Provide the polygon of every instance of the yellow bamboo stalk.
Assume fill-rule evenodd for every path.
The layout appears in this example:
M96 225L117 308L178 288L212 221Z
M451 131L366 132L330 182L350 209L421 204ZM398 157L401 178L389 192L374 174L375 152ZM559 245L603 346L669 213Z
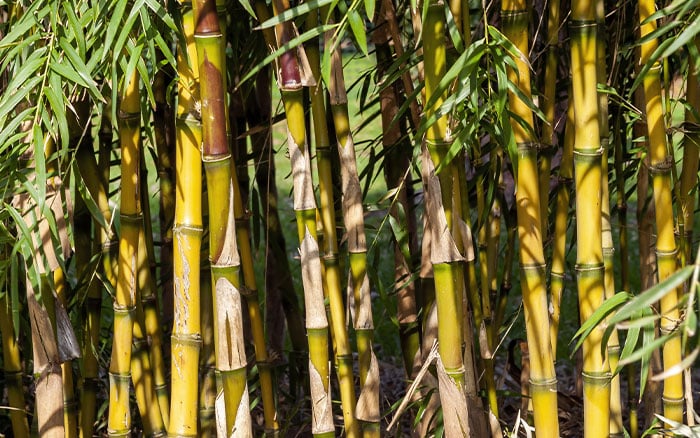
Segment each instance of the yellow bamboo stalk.
M574 102L576 102L575 117L575 138L574 155L577 217L587 219L577 221L577 265L579 305L581 321L585 321L603 302L605 289L602 241L602 214L600 203L602 170L601 159L603 153L600 143L600 131L596 68L597 46L595 16L595 3L589 0L576 2L572 10L572 42L571 46ZM609 430L610 416L610 368L601 351L602 328L593 331L583 342L584 432L586 437L601 436L601 425ZM609 432L605 430L602 435L607 436Z
M330 308L330 322L335 348L335 359L340 387L341 401L346 432L349 437L360 437L360 428L356 418L356 398L352 366L353 361L345 316L341 279L333 190L329 135L326 123L325 98L320 71L320 59L317 41L306 47L306 52L316 84L311 93L311 106L316 147L319 184L320 214L323 230L323 259L325 284ZM318 24L318 15L310 14L307 20L310 28ZM336 132L345 128L336 124ZM328 39L325 46L330 49L331 43ZM328 13L324 9L319 12L324 16ZM334 90L330 89L331 97L331 105L333 105L332 94ZM338 73L336 68L333 75Z
M231 163L233 198L233 212L236 224L236 237L241 260L241 265L243 276L243 287L238 291L245 296L249 315L255 351L255 359L260 379L260 388L262 397L266 436L276 436L279 432L279 428L273 383L272 371L265 339L263 316L259 301L257 282L254 269L253 252L251 247L250 224L245 212L236 165L232 156ZM229 139L233 137L229 126L227 126ZM224 23L223 17L219 16L220 23ZM248 171L244 165L243 170ZM221 49L226 50L222 45Z
M380 437L379 372L378 362L372 347L374 329L369 278L367 274L367 250L362 202L362 193L358 173L353 139L350 130L350 122L348 112L348 103L343 74L341 49L337 48L331 56L331 79L329 87L330 101L335 129L341 169L342 210L348 245L350 270L348 282L348 297L352 297L351 314L356 335L359 358L360 392L356 413L357 419L363 422L363 437Z
M79 434L81 438L92 437L97 409L97 386L99 367L97 352L99 347L102 298L102 282L97 278L85 278L84 274L79 277L87 281L86 310L83 325L84 336L82 354L83 359L79 419ZM109 167L103 158L98 165L91 144L84 142L79 145L76 158L80 172L90 194L97 204L106 224L111 224L112 213L109 205L104 174L100 166L106 167L107 179L109 175ZM116 283L111 266L111 246L113 235L112 228L104 229L98 220L92 219L94 234L92 249L94 254L102 253L103 262L101 265L105 274L105 280L115 287ZM106 150L108 155L111 148L112 137L111 122L108 115L109 111L103 111L99 136L101 149ZM87 266L90 257L79 249L85 247L76 243L76 260L78 266Z
M119 264L114 306L114 337L109 371L110 381L110 396L108 426L108 435L113 436L129 436L131 432L131 423L129 393L133 322L133 312L135 304L137 283L138 235L142 222L139 187L140 119L139 81L135 70L130 77L125 78L123 90L121 94L119 129L121 148L121 234L119 244Z
M601 172L602 178L601 185L602 247L604 263L604 276L605 298L611 298L615 293L614 266L614 256L615 250L613 245L608 175L609 139L610 133L608 115L608 100L606 92L599 92L598 97L600 136L600 143L603 150L601 160ZM596 49L597 57L597 75L599 83L606 85L607 70L606 63L606 54L605 6L603 0L597 0L596 5L597 39ZM620 391L620 372L611 379L610 386L610 438L618 438L624 436L624 429L622 421L622 411ZM614 329L607 345L607 358L611 370L616 370L619 361L620 348L617 330Z
M569 91L569 99L561 162L559 170L559 187L557 191L553 241L552 260L550 279L551 306L550 311L550 335L552 350L552 357L556 362L558 330L560 321L561 299L564 289L564 282L566 270L566 238L568 218L568 213L570 206L570 189L573 178L573 157L575 125L573 95Z
M194 40L194 15L190 4L185 4L182 10L182 22L185 41L178 45L177 59L178 81L178 104L176 112L176 161L175 214L173 231L174 319L171 341L171 391L168 432L169 436L187 437L197 435L198 378L199 351L201 342L200 327L200 273L202 226L202 187L201 174L202 170L200 146L202 139L201 126L197 104L199 100L197 58Z
M541 214L536 149L529 130L518 121L512 120L511 124L518 149L516 205L520 246L520 265L522 294L530 356L530 389L537 437L558 436L559 430L557 413L556 378L551 346L546 287ZM528 52L528 37L527 24L529 14L525 0L507 0L502 3L503 32L522 53L516 58L517 70L508 69L508 79L517 85L526 98L530 98L531 92L529 68L524 58ZM509 91L510 110L529 126L533 127L533 114L524 101Z
M462 347L464 341L463 318L464 276L462 255L457 244L465 234L459 214L460 202L454 203L458 206L456 212L453 208L455 181L457 174L453 163L444 163L451 141L447 133L448 117L444 115L427 128L422 163L427 182L426 205L431 246L430 257L434 273L435 295L437 310L437 334L439 350L438 369L440 399L442 404L446 436L467 436L471 434L472 422L464 414L467 410L467 387L472 385L471 379L465 375L464 359ZM436 95L437 87L446 70L446 54L443 4L431 1L424 23L423 34L425 89L425 102L435 102L425 109L425 116L428 120L433 117L444 101L445 94ZM441 164L446 168L436 176L435 168Z
M134 348L132 356L132 380L134 384L136 398L146 436L165 436L165 425L158 400L154 377L153 356L162 363L162 356L160 334L160 326L155 305L155 288L150 267L148 245L145 230L142 226L139 230L138 255L138 287L135 305L134 324ZM147 198L141 200L147 203Z
M657 61L643 77L643 86L646 103L647 126L649 138L648 152L650 160L650 170L652 174L657 236L656 247L658 275L658 281L663 281L675 272L677 267L677 249L674 233L671 183L671 168L674 164L668 152L665 124L661 99L660 66ZM678 373L665 379L663 389L664 416L672 421L683 422L683 380L682 373ZM660 301L660 309L663 317L660 321L660 332L665 335L673 332L680 321L678 306L678 294L668 293ZM674 336L664 344L662 352L664 370L672 369L681 362L682 353L680 336ZM647 19L655 12L655 4L653 0L639 0L639 14L641 38L645 38L657 29L656 21ZM641 52L640 61L642 65L648 63L651 55L658 46L656 38L652 38L640 45Z
M287 119L289 153L293 172L293 207L295 211L300 248L302 273L305 301L307 336L309 344L309 370L312 410L312 432L315 437L334 437L334 432L330 390L328 348L328 322L325 310L322 286L321 262L317 237L316 218L316 201L314 197L309 155L307 149L301 74L298 57L294 51L286 51L280 58L278 81ZM293 36L291 26L287 23L277 26L277 46L281 46L291 40ZM279 14L287 8L281 1L274 1L273 6L275 14Z
M543 241L548 240L549 224L549 211L548 213L551 172L551 159L556 151L553 145L555 114L557 74L559 53L560 0L553 0L548 3L547 34L547 57L545 70L543 100L541 107L546 119L542 125L539 161L540 209L542 236Z
M207 180L207 193L209 212L209 249L213 292L215 346L216 356L216 366L221 376L225 409L225 432L227 436L246 437L253 433L249 410L246 367L247 363L243 338L242 299L240 290L240 265L234 213L233 162L228 145L226 108L224 39L215 0L198 0L193 3L196 18L195 38L199 68L202 117L202 158Z

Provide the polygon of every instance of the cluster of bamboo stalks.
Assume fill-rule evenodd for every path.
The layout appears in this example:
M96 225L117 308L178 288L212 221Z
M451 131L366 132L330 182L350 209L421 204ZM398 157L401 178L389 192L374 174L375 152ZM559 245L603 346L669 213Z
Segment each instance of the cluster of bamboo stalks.
M391 1L291 3L287 0L227 3L222 0L193 0L164 6L118 3L116 11L134 7L126 21L153 14L169 27L147 51L149 28L130 29L101 103L90 105L91 92L71 94L70 110L57 115L58 135L18 123L15 142L25 181L10 200L3 224L0 305L4 382L13 436L129 436L139 430L148 436L283 436L306 425L314 437L380 437L408 410L417 416L405 429L415 436L479 437L504 435L513 426L503 408L502 383L510 369L516 375L522 423L532 424L537 437L561 436L556 361L566 279L575 277L580 329L583 437L641 435L636 402L645 396L647 426L660 413L664 429L695 421L689 368L700 350L694 347L698 261L692 268L699 159L697 38L685 38L693 62L685 62L685 120L679 176L672 134L668 71L657 55L671 44L658 43L654 0L638 0L636 26L612 29L633 7L596 0L572 0L568 12L558 0L536 5L545 37L532 35L533 5L524 0L503 0L474 21L470 2L427 0L419 7ZM385 223L391 231L395 317L407 392L389 425L380 389L380 360L374 343L392 335L376 332L370 249L375 247L367 227L342 51L343 39L352 38L360 50L368 52L365 18L371 20L387 195ZM277 208L283 208L275 187L271 78L276 79L285 125L304 306L299 306ZM634 299L630 279L626 165L641 162L637 178L641 261L645 293ZM521 305L527 341L520 344L521 370L499 365L512 308ZM610 51L625 37L635 42L639 63L625 80ZM146 161L151 142L158 176L159 223L152 223ZM259 288L255 260L260 221L265 228L265 288ZM17 312L21 303L27 303L32 351L23 351ZM575 210L575 267L566 261L570 209ZM21 22L21 4L0 6L0 24ZM627 103L615 87L628 85L636 77L637 105ZM35 376L35 397L26 398L23 376L30 362ZM646 145L632 157L623 123ZM282 368L285 320L291 346L288 367ZM633 362L640 360L642 395L637 394ZM697 5L671 10L697 19ZM624 410L621 376L626 376L630 402ZM533 47L545 47L543 61L532 58ZM110 173L115 156L121 165L116 179ZM303 393L304 407L296 414L292 406ZM14 226L19 244L3 238ZM11 114L0 101L0 123L20 108ZM3 99L9 78L0 69ZM544 69L542 82L531 73L538 65ZM249 181L249 160L254 162L255 184ZM112 347L106 374L104 345ZM16 295L22 275L26 299ZM285 368L288 392L279 390ZM0 27L13 43L13 28ZM244 55L257 43L261 53ZM110 343L101 332L110 324Z

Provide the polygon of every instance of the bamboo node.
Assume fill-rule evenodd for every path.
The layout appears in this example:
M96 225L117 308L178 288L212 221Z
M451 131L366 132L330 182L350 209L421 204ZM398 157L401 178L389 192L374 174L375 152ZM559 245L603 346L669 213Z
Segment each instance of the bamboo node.
M600 272L604 270L604 263L577 263L575 266L575 271L579 277L584 276L599 276Z
M592 36L597 33L598 24L596 20L588 20L584 19L582 20L575 19L571 19L569 25L569 31L572 36L576 34L581 35L587 34Z
M604 385L608 385L613 375L608 371L596 372L598 371L592 371L588 372L584 371L582 373L583 384L590 384L595 386Z
M243 296L247 298L250 297L257 297L258 295L258 291L249 287L245 285L240 285L238 288L239 293Z
M531 271L540 272L544 272L546 268L546 264L542 263L535 263L525 264L521 263L520 265L520 269L525 272L533 272Z
M530 142L523 142L517 143L517 149L519 153L526 153L535 152L540 148L540 144L536 142L532 141L528 141Z
M113 310L116 318L116 314L128 316L131 316L135 309L135 305L124 305L115 301L113 305Z
M205 166L208 164L210 165L219 164L229 164L225 162L227 162L232 156L230 152L223 155L218 154L214 155L205 154L202 148L201 153L202 161Z
M674 259L677 257L678 251L678 247L676 247L670 250L663 250L656 248L655 251L658 260L659 259L663 259L665 258L670 259Z
M121 213L120 216L120 221L123 223L127 223L131 225L139 225L141 224L143 220L143 216L141 213L131 214L125 214Z
M110 382L118 385L119 384L130 384L131 380L131 375L129 370L125 373L119 373L110 371L108 374L109 374L109 378Z
M173 333L171 336L173 344L176 344L186 346L201 346L202 340L200 334L191 334L177 333Z
M597 148L576 148L573 153L574 157L574 161L580 161L590 162L598 160L602 157L603 153L603 147L599 145Z
M671 156L666 156L664 160L657 163L651 164L649 166L649 171L652 176L669 174L671 171L673 165L673 161Z
M672 406L683 406L685 402L685 398L682 397L678 398L674 398L663 396L662 397L663 404L665 407Z
M536 379L530 378L529 381L530 387L534 389L546 390L553 391L557 392L557 380L554 376L553 378Z

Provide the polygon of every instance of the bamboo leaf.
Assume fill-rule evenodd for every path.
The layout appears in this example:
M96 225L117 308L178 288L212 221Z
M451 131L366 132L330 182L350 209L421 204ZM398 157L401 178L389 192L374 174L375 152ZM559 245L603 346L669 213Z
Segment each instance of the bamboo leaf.
M261 70L277 58L287 51L297 47L305 42L318 36L327 31L334 29L338 25L321 25L302 34L280 47L261 61L242 78L236 86L235 90L237 90L248 80L255 76ZM324 58L326 52L324 50Z
M350 27L359 47L365 56L368 56L368 51L367 44L366 33L363 20L360 15L355 9L349 11L347 16Z
M332 0L312 0L307 2L302 3L295 7L286 10L267 20L253 30L259 30L266 29L290 20L321 8L332 3Z
M625 305L610 319L609 324L614 325L631 317L639 310L650 306L666 294L673 292L689 278L693 271L694 265L684 267L662 282L654 286L630 301Z
M604 321L607 316L620 306L631 299L633 296L626 292L621 292L616 294L612 297L604 301L602 305L583 323L578 331L574 334L574 339L578 339L572 351L572 354L576 352L581 346L586 338L600 323ZM601 349L605 349L607 345L601 342Z

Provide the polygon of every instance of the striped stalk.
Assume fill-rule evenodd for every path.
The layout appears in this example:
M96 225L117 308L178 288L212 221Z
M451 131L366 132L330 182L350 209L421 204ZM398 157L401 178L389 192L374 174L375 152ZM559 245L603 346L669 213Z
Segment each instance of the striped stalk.
M235 230L243 277L243 287L239 288L239 292L245 297L255 352L255 359L259 374L266 436L276 436L279 432L271 366L265 339L263 315L260 305L257 284L254 267L253 252L251 248L250 223L246 216L244 204L248 201L242 196L241 183L247 188L248 175L245 163L235 163L235 156L230 156L233 198L233 213L235 220ZM234 139L234 133L231 127L235 122L230 122L234 112L228 110L234 103L234 96L228 96L230 104L224 107L227 113L225 119L227 140L231 150L243 158L246 154L246 140ZM221 53L225 55L226 45L226 32L225 1L216 0L220 30L223 36L219 41ZM225 73L221 77L222 83L222 90L227 90L227 77ZM245 172L238 175L237 166ZM240 149L237 145L243 145Z
M118 273L114 303L114 334L109 373L110 387L108 429L109 436L131 436L131 419L129 397L129 389L131 377L133 314L136 296L139 229L142 225L142 221L139 182L140 144L140 115L139 80L135 71L130 77L126 78L121 96L119 115L119 132L121 148L121 199L120 216L121 230L119 244Z
M266 325L270 352L278 357L282 357L283 351L285 319L280 312L284 312L293 352L306 355L307 344L305 332L298 301L290 273L289 262L286 256L286 243L282 230L277 207L278 201L275 172L275 165L272 153L272 144L268 124L271 116L270 73L269 68L258 76L256 86L256 111L248 114L249 126L263 127L263 130L252 136L252 144L256 182L261 196L261 205L265 206L263 213L266 241L266 263L265 274L266 296Z
M333 437L334 433L330 389L328 349L328 322L325 309L322 284L321 263L317 238L316 219L316 202L314 197L309 155L307 151L301 72L298 58L294 51L287 51L281 55L279 62L278 79L287 121L289 153L293 172L293 207L295 211L300 248L302 273L305 301L307 336L309 345L309 372L311 392L312 415L312 434L317 438ZM289 23L278 25L277 32L277 46L282 46L293 38L292 29ZM276 14L282 13L287 7L279 0L272 3Z
M572 94L570 91L561 161L559 169L559 185L556 195L556 207L554 221L552 259L550 278L550 292L551 296L550 317L550 335L552 350L552 357L556 362L558 332L560 320L561 300L563 294L566 269L566 237L568 221L568 213L570 206L570 194L573 177L573 158L575 126L574 113L574 103Z
M549 224L549 215L548 211L551 173L551 160L557 149L553 147L555 114L557 75L559 51L560 0L553 0L548 3L547 34L547 57L545 69L542 111L545 116L545 121L542 125L539 164L540 210L542 237L543 241L548 240Z
M577 227L577 270L580 319L585 322L603 302L605 292L602 241L602 213L600 204L603 150L600 143L600 128L598 103L596 62L597 56L597 26L595 20L595 3L590 0L580 0L572 5L571 42L573 97L576 105L574 155L576 195ZM601 425L607 425L602 435L607 437L610 420L610 381L611 377L609 365L601 351L602 327L591 332L583 342L584 437L601 436Z
M455 241L460 239L460 227L456 225L460 218L453 210L454 164L445 165L445 169L436 175L435 168L445 160L451 141L447 133L448 117L443 115L427 129L424 141L422 166L427 177L426 209L431 242L430 257L434 274L435 296L437 309L439 357L438 362L439 394L442 405L446 436L469 436L471 426L467 417L466 382L462 345L464 341L463 326L463 295L464 279L462 257ZM434 96L439 83L446 70L445 26L443 5L438 2L430 2L423 28L423 36L425 87L425 102L434 100L434 104L425 110L426 119L432 118L444 101L445 95Z
M168 432L169 436L185 437L197 435L198 377L199 352L201 343L200 328L200 272L202 229L202 209L201 153L199 149L202 130L197 107L199 97L197 80L198 74L194 41L194 15L190 4L184 4L182 10L182 27L185 41L178 45L177 60L178 80L177 87L178 91L175 140L176 154L175 211L173 231L174 319L171 340L171 391ZM188 66L188 59L193 61Z
M221 31L215 0L195 0L194 5L196 19L195 36L199 67L203 133L202 158L206 174L209 211L209 246L215 314L214 322L216 365L222 380L225 408L226 436L245 437L252 435L252 427L248 402L246 358L243 336L242 299L240 292L240 261L235 233L233 174L233 163L227 140L224 78L225 74L224 37Z
M516 204L518 225L520 273L523 302L530 359L530 387L536 432L539 437L558 436L556 377L551 347L542 234L536 147L529 130L513 118L511 123L518 150ZM528 52L528 21L529 13L525 0L505 0L502 4L503 32L521 52L520 57L516 58L517 70L508 69L508 79L518 86L526 99L531 97L529 68L523 58ZM533 126L533 115L527 104L509 90L509 102L511 111L529 126Z
M25 406L24 390L22 380L23 370L17 336L14 329L11 313L10 292L7 284L3 284L0 296L0 333L2 337L3 373L7 390L8 404L10 408L10 418L12 426L12 433L17 437L26 437L30 436Z
M330 322L335 348L335 364L337 369L345 429L348 437L360 437L360 426L356 420L356 398L353 373L353 358L348 333L341 284L341 278L333 190L330 141L326 121L325 100L320 71L320 59L317 40L305 48L316 84L311 90L311 109L313 117L314 135L316 146L319 185L320 213L323 230L323 259L326 289L330 306ZM310 13L306 23L311 29L318 24L318 15ZM345 128L335 116L335 107L332 107L337 136ZM339 72L335 60L331 66L332 76L342 75L342 71ZM338 103L332 99L336 91L330 88L331 106ZM358 346L364 341L369 341L366 337L361 340L358 332ZM328 15L324 8L319 12L323 16ZM330 49L331 41L326 39L326 47ZM366 414L363 420L370 418ZM340 82L334 84L340 87ZM333 81L329 86L333 86Z
M650 158L650 170L652 177L655 208L657 240L656 245L658 281L664 281L676 271L678 250L675 240L673 218L671 169L674 163L668 151L665 124L661 99L660 66L657 61L644 75L643 80L649 141L648 154ZM664 417L677 422L683 422L683 379L682 372L664 379L663 392ZM662 317L660 321L660 331L662 335L673 333L680 320L677 293L668 293L660 301L660 309ZM663 345L663 369L669 370L680 365L682 354L680 336L674 335ZM639 14L641 38L645 38L657 29L656 21L648 19L655 11L655 2L651 0L639 0ZM641 65L648 63L651 55L659 45L654 37L641 44Z
M614 247L612 235L608 173L609 141L610 137L608 103L607 93L601 91L598 95L598 112L600 131L600 143L602 148L601 167L601 185L602 246L604 265L604 276L605 298L611 298L615 293L614 262ZM596 64L598 81L606 85L607 70L606 63L606 54L605 6L603 0L598 0L596 4L597 40L597 60ZM624 436L620 390L620 372L612 377L610 384L610 438L618 438ZM607 344L607 358L611 370L615 370L619 364L620 348L617 331L615 328Z
M329 87L330 101L334 124L340 161L343 218L346 230L349 255L350 273L348 280L348 302L355 305L350 309L357 340L357 346L359 357L360 391L357 407L357 419L363 421L363 437L380 437L379 372L378 362L372 347L374 329L369 279L367 272L367 250L362 202L362 192L359 179L354 144L350 129L350 122L348 112L348 103L342 67L342 55L339 47L332 53L331 66L331 78Z

